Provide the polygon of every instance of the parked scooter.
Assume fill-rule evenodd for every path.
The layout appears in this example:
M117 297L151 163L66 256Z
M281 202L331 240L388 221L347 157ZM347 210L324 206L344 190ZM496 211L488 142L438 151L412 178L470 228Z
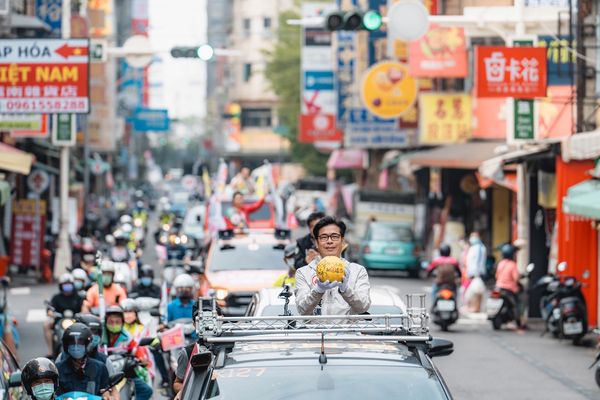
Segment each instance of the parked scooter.
M459 316L455 289L448 285L442 285L438 291L432 307L432 319L435 324L441 327L442 331L447 331L449 326L456 322Z
M486 307L488 318L491 322L494 330L499 330L503 324L514 321L516 322L519 315L517 295L507 290L496 288L490 293L486 303ZM534 268L534 264L529 264L526 269L527 274L530 274Z
M600 353L599 351L596 355L594 362L590 365L588 369L590 369L596 366L595 375L595 379L596 383L600 388ZM599 333L600 335L600 328L596 328L598 329L594 329L594 333L598 335Z
M552 334L554 337L558 338L559 334L559 323L560 319L559 296L557 296L557 292L560 285L560 279L555 275L549 274L540 278L530 290L531 291L540 291L540 312L542 317L545 322L545 330L542 335L548 332Z
M560 279L561 283L557 291L557 296L560 296L559 305L560 310L559 331L559 337L572 341L576 346L586 334L588 330L587 309L584 296L581 290L582 284L574 276L565 276ZM566 263L562 262L557 267L558 271L563 272L566 270Z

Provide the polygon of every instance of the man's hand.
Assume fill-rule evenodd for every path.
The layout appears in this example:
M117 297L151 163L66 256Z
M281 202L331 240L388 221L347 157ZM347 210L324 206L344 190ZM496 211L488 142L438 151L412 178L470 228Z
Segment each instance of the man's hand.
M322 282L318 279L317 282L315 289L317 292L322 294L326 292L328 290L333 289L337 287L339 287L340 283L336 281L332 282L328 281Z
M311 248L307 250L305 260L308 266L319 254L316 250Z
M345 268L345 270L344 277L342 281L339 285L339 289L340 293L344 293L348 288L349 284L349 274L350 276L349 268Z

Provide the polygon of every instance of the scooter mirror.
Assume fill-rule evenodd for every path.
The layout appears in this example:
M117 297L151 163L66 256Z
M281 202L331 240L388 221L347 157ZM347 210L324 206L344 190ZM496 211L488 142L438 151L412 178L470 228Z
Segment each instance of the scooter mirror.
M531 264L528 264L526 268L526 272L529 274L530 273L534 270L535 266L533 263L529 263Z
M566 262L562 262L558 264L557 269L559 272L563 272L566 271L567 267L567 263Z

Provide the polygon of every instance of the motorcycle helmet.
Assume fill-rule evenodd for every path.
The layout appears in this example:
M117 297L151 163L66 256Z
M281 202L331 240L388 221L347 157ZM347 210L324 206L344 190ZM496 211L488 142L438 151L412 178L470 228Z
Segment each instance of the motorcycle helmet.
M102 326L100 318L98 316L91 314L77 314L77 322L83 323L89 328L92 333L92 340L89 347L88 351L93 352L97 349L101 342L102 330Z
M138 308L136 303L135 300L131 299L127 298L129 299L125 299L120 302L120 306L124 313L125 312L138 312Z
M140 209L144 209L145 207L145 203L142 201L140 200L136 202L136 208Z
M123 225L124 224L130 224L133 222L133 218L129 215L124 215L120 217L119 222L119 223Z
M298 254L299 250L296 244L289 244L285 246L284 251L284 258L290 258L295 256Z
M507 244L502 245L501 250L502 257L505 259L512 259L514 256L517 250L517 248L511 244L509 243L505 243Z
M81 359L85 357L92 340L92 332L89 327L82 323L79 322L72 325L66 329L63 335L62 340L63 349L68 355L75 359Z
M139 273L140 278L145 277L155 278L154 277L154 270L152 266L148 264L143 264L140 270L140 275Z
M175 289L192 288L195 286L195 282L193 278L188 274L180 274L175 278L173 282L173 286Z
M35 399L41 399L36 396L35 395L31 385L35 382L44 379L49 379L53 381L54 390L53 395L58 389L59 376L58 371L54 363L48 359L43 357L39 357L31 360L24 366L21 372L21 381L28 395ZM49 398L51 398L50 394Z
M439 249L440 256L445 257L449 257L451 253L451 249L449 245L445 244L442 244Z
M87 272L80 268L77 268L72 271L72 275L74 280L74 285L76 290L81 290L84 288L88 281L88 277Z
M72 293L74 290L74 280L73 276L69 273L63 273L59 278L59 290L64 293Z

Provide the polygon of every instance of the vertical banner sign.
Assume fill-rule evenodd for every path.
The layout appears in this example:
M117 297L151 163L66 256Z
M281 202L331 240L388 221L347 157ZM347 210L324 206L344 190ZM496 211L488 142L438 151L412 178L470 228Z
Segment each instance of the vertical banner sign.
M0 113L89 113L89 73L88 40L82 39L40 39L34 40L24 39L0 40Z
M32 199L21 199L13 202L13 214L10 253L12 263L19 266L30 267L39 267L41 264L41 255L44 243L44 239L46 216L46 208L45 201Z
M513 102L513 140L533 140L535 136L535 123L534 100L530 99L514 99Z
M335 117L336 111L336 98L334 88L334 63L332 47L332 34L327 30L320 28L303 28L301 56L301 85L302 91L299 141L303 143L310 143L326 141L341 141L342 133L337 129ZM302 3L302 18L324 17L336 9L335 3L309 3Z
M468 140L471 136L472 112L471 96L468 94L460 94L422 93L420 96L420 133L421 131L420 143L435 145L440 144L455 143Z
M546 58L546 49L537 47L507 47L477 46L476 51L476 93L478 97L510 97L528 99L546 96L547 71Z
M569 50L576 48L576 44L575 40L569 41L567 36L562 36L555 38L552 36L540 36L536 44L540 47L546 48L547 54L547 64L548 86L561 85L567 85L571 86L575 83L576 53Z
M62 0L35 0L35 12L36 16L50 27L50 37L57 38L61 38L62 18Z
M76 139L76 120L75 116L68 114L57 114L53 116L52 133L52 141L53 145L58 146L74 146Z

